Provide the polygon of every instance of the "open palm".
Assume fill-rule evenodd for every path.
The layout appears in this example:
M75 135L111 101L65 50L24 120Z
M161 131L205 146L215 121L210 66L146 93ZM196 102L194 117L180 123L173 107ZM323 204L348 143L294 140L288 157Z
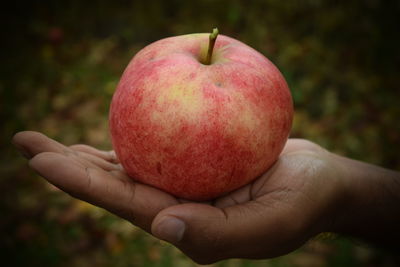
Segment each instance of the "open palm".
M126 175L113 152L101 151L86 145L65 146L39 133L26 131L16 134L12 142L30 159L29 165L48 181L74 197L78 198L103 208L127 220L158 237L171 242L198 263L210 263L221 259L234 257L251 258L262 258L278 256L294 250L311 237L329 227L328 213L332 210L331 204L336 196L337 183L334 166L330 162L330 153L309 141L298 139L289 139L278 161L263 175L251 183L233 192L207 203L192 202L180 199L153 187L136 182Z

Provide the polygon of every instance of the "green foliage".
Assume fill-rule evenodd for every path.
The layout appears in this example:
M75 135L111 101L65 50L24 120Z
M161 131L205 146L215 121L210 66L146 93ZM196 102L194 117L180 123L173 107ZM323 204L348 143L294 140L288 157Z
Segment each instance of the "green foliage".
M105 149L110 148L107 113L110 101L120 75L132 56L146 44L164 37L195 32L208 32L217 25L221 33L241 40L263 53L281 69L292 91L296 112L292 136L310 139L337 153L395 169L399 169L398 145L400 141L400 113L398 79L400 61L398 49L400 45L398 31L400 6L398 1L332 1L312 0L294 1L262 0L202 1L100 1L74 1L65 2L43 1L19 2L4 9L0 75L0 118L2 125L0 168L1 172L0 189L2 194L0 204L2 235L0 257L10 263L4 266L196 266L171 245L158 241L127 223L102 210L71 198L43 181L27 169L25 161L19 158L9 142L14 132L27 129L40 131L67 144L86 143ZM338 239L333 242L313 241L299 251L277 259L262 261L228 260L214 266L334 266L378 264L386 260L379 252L369 248L360 251L359 247L344 239Z

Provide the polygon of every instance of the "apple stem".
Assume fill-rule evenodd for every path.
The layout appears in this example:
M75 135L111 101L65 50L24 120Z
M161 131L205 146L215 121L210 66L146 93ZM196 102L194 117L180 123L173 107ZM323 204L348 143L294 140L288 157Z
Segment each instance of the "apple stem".
M209 44L207 56L206 60L204 64L206 65L210 65L211 63L212 55L214 47L218 34L219 33L218 28L214 28L212 32L209 36Z

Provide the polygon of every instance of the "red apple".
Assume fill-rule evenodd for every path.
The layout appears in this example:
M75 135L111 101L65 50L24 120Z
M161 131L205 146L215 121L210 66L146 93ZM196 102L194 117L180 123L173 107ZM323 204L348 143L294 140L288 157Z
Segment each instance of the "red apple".
M127 174L135 180L158 188L181 198L198 201L209 200L241 187L252 181L266 171L277 159L289 135L293 116L293 105L289 89L285 80L277 68L263 55L241 42L226 36L221 35L214 41L218 32L211 34L191 34L163 39L149 45L137 53L124 71L112 100L110 111L110 126L113 146L119 159Z

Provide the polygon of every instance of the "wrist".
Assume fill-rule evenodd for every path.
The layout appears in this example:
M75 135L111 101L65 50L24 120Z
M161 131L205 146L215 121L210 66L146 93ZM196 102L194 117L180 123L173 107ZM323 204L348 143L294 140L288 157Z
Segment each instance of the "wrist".
M337 155L333 155L339 167L340 179L342 180L343 192L341 199L336 206L335 212L332 219L331 231L341 234L348 235L362 240L380 245L392 246L400 236L398 229L400 222L400 173L362 162L343 157Z

